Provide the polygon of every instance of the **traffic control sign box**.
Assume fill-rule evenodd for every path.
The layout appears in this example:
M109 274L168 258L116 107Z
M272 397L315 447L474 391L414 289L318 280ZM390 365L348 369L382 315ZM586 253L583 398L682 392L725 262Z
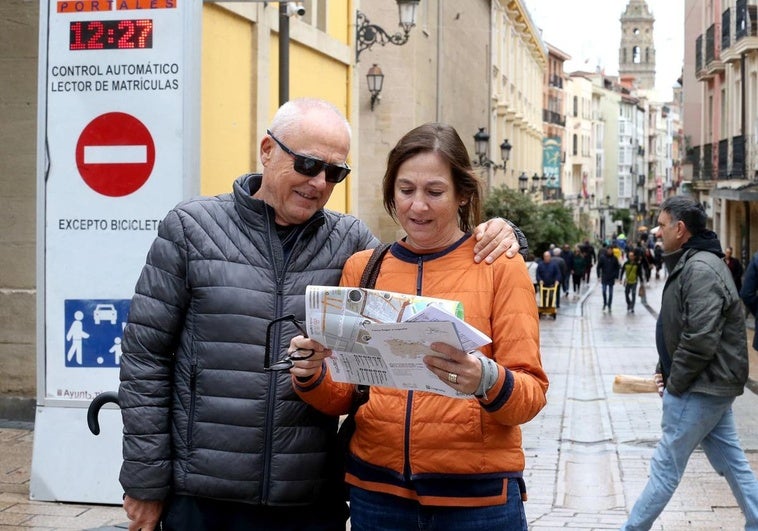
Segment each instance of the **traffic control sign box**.
M202 3L188 0L41 0L40 12L39 91L37 197L38 222L37 247L38 323L37 408L30 494L32 499L95 503L121 503L121 489L117 481L121 458L121 418L116 408L101 410L102 435L95 437L87 429L86 408L99 392L117 390L122 335L134 286L161 219L177 202L198 192L200 32Z

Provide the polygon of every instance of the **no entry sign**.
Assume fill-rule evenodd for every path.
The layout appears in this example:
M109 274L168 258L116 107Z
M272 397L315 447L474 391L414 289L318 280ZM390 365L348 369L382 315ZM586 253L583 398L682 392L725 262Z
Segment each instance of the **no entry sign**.
M139 189L149 178L155 162L155 148L152 136L143 123L133 116L120 112L110 112L99 116L89 122L80 135L76 147L76 162L80 175L89 187L100 194L112 197L120 197L128 195Z

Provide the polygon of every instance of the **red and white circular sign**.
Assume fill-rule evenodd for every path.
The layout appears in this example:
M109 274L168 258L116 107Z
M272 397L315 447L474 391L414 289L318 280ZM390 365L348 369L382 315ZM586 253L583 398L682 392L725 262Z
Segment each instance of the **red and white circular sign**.
M155 163L155 147L153 139L147 127L134 116L120 112L110 112L96 117L83 129L76 146L76 162L80 175L89 187L100 194L112 197L122 197L137 191L148 179Z

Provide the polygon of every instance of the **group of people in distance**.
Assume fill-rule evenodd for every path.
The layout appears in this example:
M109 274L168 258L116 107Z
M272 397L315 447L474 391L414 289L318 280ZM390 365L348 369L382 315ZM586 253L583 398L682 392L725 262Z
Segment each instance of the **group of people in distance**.
M426 368L462 397L373 386L356 414L345 466L336 441L339 418L353 408L358 387L333 380L328 359L333 353L301 332L307 285L357 286L378 240L358 218L324 208L335 186L349 175L350 124L336 107L321 99L303 98L285 103L275 114L259 145L260 174L246 174L234 180L231 193L190 199L177 205L163 218L136 285L123 338L119 395L123 424L123 461L120 477L130 530L215 530L344 531L349 517L351 530L527 530L521 425L538 415L547 401L548 377L541 361L538 314L533 283L522 255L528 248L524 234L505 219L481 221L482 189L465 146L453 126L428 122L405 133L389 152L382 187L383 205L407 235L392 244L380 263L376 289L462 301L465 320L493 339L490 344L473 351L430 340ZM670 297L662 313L665 330L659 370L663 377L664 437L651 466L653 480L633 510L626 529L646 529L665 506L694 447L702 443L716 469L726 475L750 526L758 525L756 482L734 437L731 403L741 391L746 378L737 335L724 342L721 334L734 332L734 324L708 318L693 339L679 295ZM691 203L664 203L661 221L672 280L681 268L716 267L712 258L699 254L716 250ZM576 295L594 265L594 248L587 241L573 250L557 249L543 260L553 264L562 259ZM708 422L688 431L685 446L678 430L669 430L669 418L691 402ZM705 309L713 312L734 289L712 290ZM722 451L728 442L730 451L717 460L709 450ZM267 350L280 364L264 367ZM690 366L693 359L707 359L705 366ZM728 318L738 317L738 309L729 305ZM666 459L673 453L678 465L674 470Z
M592 268L597 259L595 247L586 239L584 242L574 245L573 250L569 244L558 246L551 244L549 249L544 251L540 260L535 260L533 253L527 256L527 268L537 293L541 284L545 287L552 287L557 286L556 295L556 307L560 307L561 294L567 298L571 289L573 297L578 297L581 292L582 283L589 283Z

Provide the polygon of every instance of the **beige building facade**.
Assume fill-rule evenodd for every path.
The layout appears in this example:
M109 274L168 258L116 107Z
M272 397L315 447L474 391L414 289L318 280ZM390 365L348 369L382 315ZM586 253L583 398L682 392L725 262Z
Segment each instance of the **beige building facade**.
M758 3L754 0L685 0L685 12L692 14L685 20L685 45L694 61L685 63L684 86L684 131L687 147L687 167L684 184L700 198L723 245L730 245L744 264L758 249ZM701 102L697 109L690 108L692 99Z

